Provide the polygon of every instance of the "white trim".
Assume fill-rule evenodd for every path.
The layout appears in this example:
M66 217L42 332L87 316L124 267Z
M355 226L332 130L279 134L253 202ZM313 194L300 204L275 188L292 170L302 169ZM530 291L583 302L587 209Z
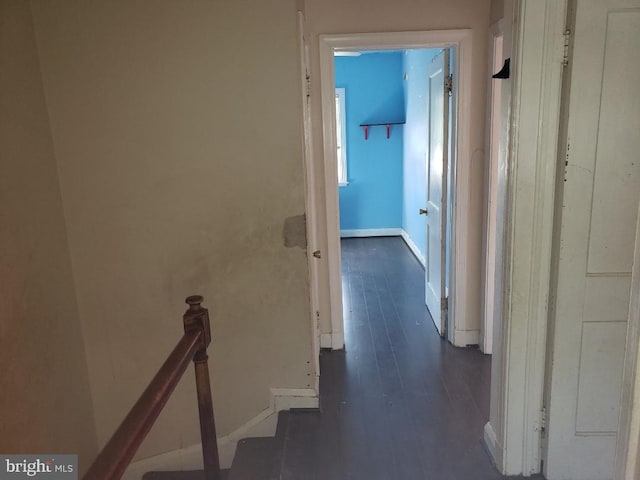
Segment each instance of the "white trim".
M379 228L377 229L350 229L340 230L340 238L363 237L390 236L401 236L402 228Z
M638 463L637 453L640 447L640 377L637 372L640 367L640 350L639 346L640 334L640 209L637 218L634 258L630 291L631 293L627 329L627 334L621 396L619 425L616 446L616 453L614 479L619 480L632 480L637 479Z
M467 286L467 271L470 236L467 227L472 223L469 214L471 207L470 193L474 182L471 175L473 154L470 141L471 123L471 98L472 52L471 31L469 30L460 39L454 54L453 77L453 130L451 139L455 139L449 164L451 171L450 199L451 207L449 214L451 224L450 235L450 243L453 247L450 253L449 294L450 301L447 327L450 334L455 331L457 325L466 324L467 314L466 302L470 296Z
M273 388L271 388L271 403L270 407L273 412L277 413L283 410L288 410L294 408L319 408L319 398L317 392L312 389Z
M502 465L504 452L502 447L499 443L493 428L489 422L487 422L484 427L484 442L490 456L494 462L496 466Z
M275 435L279 411L295 408L319 408L319 400L316 392L312 389L286 389L272 388L270 406L234 431L217 439L221 469L230 468L237 448L237 443L242 439L252 437L269 437ZM201 470L203 467L201 443L190 446L133 462L122 477L123 480L139 480L147 471L162 471Z
M480 330L460 330L456 329L453 334L453 337L451 341L454 346L459 347L463 347L479 345L480 341Z
M541 449L541 412L543 400L549 289L551 275L554 208L562 77L562 66L567 0L546 0L542 1L514 2L514 16L508 19L513 27L512 88L508 159L508 174L506 230L505 295L503 303L503 324L494 346L499 342L501 354L493 363L491 410L502 427L500 431L494 429L498 443L504 444L504 457L494 459L502 474L527 476L540 471ZM505 31L505 50L508 39Z
M455 99L456 137L451 159L452 177L451 195L452 213L450 273L452 302L449 315L450 323L464 320L466 313L465 303L468 297L466 275L456 275L456 271L465 272L469 238L468 232L470 204L469 192L471 188L471 161L473 154L470 141L471 119L470 111L472 59L472 31L468 29L413 32L397 32L327 35L320 35L319 41L324 168L324 179L327 237L327 256L329 283L329 295L333 348L344 348L344 332L342 304L338 193L337 179L334 98L335 92L334 53L338 51L359 50L402 50L414 48L438 48L451 47L455 49L454 82Z
M327 259L329 282L329 296L332 344L333 349L344 349L344 331L342 305L341 259L339 237L340 222L339 215L336 142L335 133L336 128L333 110L333 102L335 87L334 50L325 45L321 38L320 43L320 67L322 104L321 108L323 128L325 208L326 212L327 242Z
M328 349L332 348L332 339L331 334L327 333L323 333L320 337L320 347L324 349L324 348Z
M319 297L320 279L318 259L313 256L313 252L318 249L317 214L317 202L314 188L316 184L316 178L313 166L313 156L311 124L311 103L307 94L308 84L309 59L308 44L305 40L304 33L304 27L305 21L303 12L297 11L298 27L298 41L302 105L302 122L303 126L302 145L303 167L304 175L307 248L307 259L309 274L309 290L311 337L313 360L313 377L315 390L319 392L319 379L320 371L319 358L320 342L319 338L320 332L319 318L320 304Z
M344 331L342 330L343 331L333 332L331 334L331 348L334 350L340 350L344 348Z
M406 244L423 267L426 267L426 260L424 256L407 231L401 228L401 236Z
M495 109L497 100L501 100L502 84L503 80L494 81L490 77L487 90L487 102L485 144L485 169L483 223L483 275L482 288L481 347L484 354L492 354L493 330L496 315L499 311L499 302L495 302L496 296L500 297L499 286L502 282L502 269L500 268L504 254L498 233L500 220L499 212L504 209L504 204L506 200L504 189L499 187L504 185L494 173L499 172L500 159L499 148L499 142L494 141L500 132L501 108ZM496 61L496 41L501 36L504 44L504 19L501 19L489 27L488 64L490 74L495 72L494 68ZM495 205L491 208L491 199L495 197ZM500 54L504 58L504 48L500 48ZM487 262L493 253L493 263Z
M343 87L335 87L335 96L338 104L336 110L340 113L335 116L341 120L339 127L341 140L342 139L340 152L341 162L338 162L338 186L344 186L348 184L347 170L348 172L347 163L347 140L346 125L347 121L346 116L346 89Z

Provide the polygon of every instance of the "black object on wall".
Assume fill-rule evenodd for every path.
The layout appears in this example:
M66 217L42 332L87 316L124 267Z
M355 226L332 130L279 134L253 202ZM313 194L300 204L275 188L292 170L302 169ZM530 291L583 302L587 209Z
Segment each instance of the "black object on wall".
M497 79L508 79L510 76L510 58L506 58L508 59L505 59L504 64L501 70L493 75L492 74L492 78Z

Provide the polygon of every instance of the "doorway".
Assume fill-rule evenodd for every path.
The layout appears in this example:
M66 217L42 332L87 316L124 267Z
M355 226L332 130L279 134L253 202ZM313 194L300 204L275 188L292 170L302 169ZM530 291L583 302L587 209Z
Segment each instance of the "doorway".
M337 157L341 238L393 236L401 237L425 269L425 286L422 304L426 304L438 333L445 337L446 323L446 300L448 289L449 228L448 163L450 147L449 121L453 95L449 88L450 68L453 58L449 48L441 49L426 49L336 52L335 59Z
M455 328L465 322L465 297L467 293L466 275L456 275L457 271L464 273L467 258L466 233L468 228L469 196L466 187L458 190L455 185L469 185L471 155L469 141L470 120L469 113L471 58L471 30L448 30L443 31L340 35L320 35L320 44L322 113L324 140L325 205L327 224L327 254L331 326L331 347L336 350L344 347L343 299L342 295L340 245L340 223L337 170L337 151L334 56L336 52L382 50L403 50L421 48L450 48L454 55L452 88L455 100L452 106L451 142L450 157L451 185L449 194L452 205L456 205L450 213L450 251L449 259L450 299L446 319L447 339L457 346L464 346L478 343L479 331L469 332L463 328Z

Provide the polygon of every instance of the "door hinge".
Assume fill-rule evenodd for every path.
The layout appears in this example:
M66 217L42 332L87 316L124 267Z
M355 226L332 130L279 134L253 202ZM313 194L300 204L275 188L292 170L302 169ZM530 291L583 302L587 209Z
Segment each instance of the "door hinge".
M449 74L445 79L444 83L445 89L446 93L447 91L451 96L452 92L453 84L453 79L452 74Z
M547 419L547 417L546 406L543 406L541 410L540 419L540 426L539 430L541 439L546 437Z
M309 74L307 72L305 79L306 77L306 95L307 99L309 99L311 95L311 78Z
M444 311L448 311L449 302L449 298L448 297L445 297L441 298L441 310Z
M317 250L312 253L313 258L314 257L320 259L321 257L321 251L319 250Z
M569 62L569 54L570 44L571 34L571 30L567 28L563 33L564 39L563 61L562 64L564 67L568 66Z

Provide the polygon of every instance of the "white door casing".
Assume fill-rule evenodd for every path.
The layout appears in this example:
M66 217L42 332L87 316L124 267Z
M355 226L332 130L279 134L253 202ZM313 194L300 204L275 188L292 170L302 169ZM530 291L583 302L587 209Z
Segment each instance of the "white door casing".
M486 445L498 468L505 475L531 475L540 471L541 461L540 451L545 357L547 336L549 285L552 257L558 143L566 10L567 0L526 0L505 3L504 55L511 58L511 78L504 82L502 92L503 119L500 138L500 155L506 157L506 171L500 172L499 183L505 183L506 195L504 218L504 238L503 297L500 306L503 321L494 326L491 386L490 422L485 426Z
M445 49L434 58L428 70L428 139L426 175L426 229L425 302L439 334L444 337L446 332L446 254L447 200L448 158L449 94L446 85L449 75L449 50Z
M330 311L322 314L331 317L331 345L333 349L341 349L344 345L344 331L342 306L340 245L335 125L335 93L334 52L339 51L382 50L403 50L415 48L451 48L455 50L454 61L454 89L457 98L453 110L456 117L456 132L450 167L452 171L451 192L451 203L456 206L451 213L451 244L450 295L452 299L448 312L450 324L466 318L467 284L465 274L457 275L458 269L463 273L467 261L469 219L468 215L470 198L468 188L456 189L455 184L469 185L471 172L471 126L470 113L472 57L472 35L469 29L410 32L394 32L320 35L320 84L322 116L324 180L321 186L324 190L324 204L317 207L326 211L326 225L322 225L318 233L327 235L327 247L326 258L328 274L328 285L321 285L320 294L329 298Z
M305 188L305 199L307 250L307 255L309 271L310 299L310 316L313 363L313 386L316 392L319 392L319 381L320 367L319 363L320 341L319 310L319 276L318 259L313 254L318 244L316 203L314 191L315 178L312 166L312 144L310 98L308 94L309 84L309 48L305 37L304 26L305 22L303 12L297 11L298 41L302 103L303 143L302 147Z
M635 248L631 284L631 297L629 311L623 380L623 386L621 398L621 408L616 448L614 479L619 480L637 480L640 476L640 374L640 321L640 208L637 219L635 242Z
M499 222L503 222L498 213L504 210L505 197L504 184L499 181L500 173L505 171L505 158L500 153L500 130L502 118L501 93L504 79L490 79L488 84L486 151L487 164L485 185L486 191L484 280L483 309L483 318L481 326L481 348L484 354L491 354L493 349L493 325L500 320L500 308L502 295L501 286L501 279L503 260L502 235L498 233ZM503 67L503 19L490 27L489 58L489 71L493 73L497 72Z
M636 224L636 215L640 189L640 99L636 91L640 81L640 65L637 54L640 49L640 0L581 0L576 3L568 114L566 160L558 253L555 305L548 398L548 434L546 450L545 475L550 480L572 479L601 480L613 478L615 451L618 426Z

